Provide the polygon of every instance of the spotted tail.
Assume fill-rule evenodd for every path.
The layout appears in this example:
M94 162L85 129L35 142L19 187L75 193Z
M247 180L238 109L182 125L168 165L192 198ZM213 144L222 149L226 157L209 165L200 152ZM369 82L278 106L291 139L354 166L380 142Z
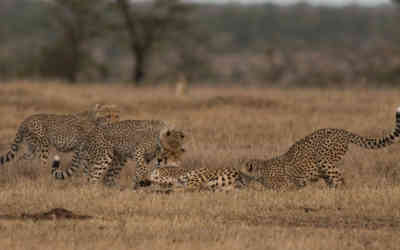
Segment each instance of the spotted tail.
M394 143L399 139L400 135L400 107L399 107L396 112L396 121L394 130L388 135L378 138L368 138L360 136L350 133L351 138L350 142L364 148L371 149L377 149L381 148L386 147Z
M51 173L55 179L59 180L63 180L69 178L75 174L75 173L79 168L78 156L77 158L75 153L74 156L72 160L72 164L68 169L64 170L65 171L59 169L61 164L60 159L61 158L57 155L54 156L54 159L52 163L52 168ZM85 171L86 169L85 173L87 172L87 168L84 168Z
M0 165L3 165L13 160L15 157L19 149L19 145L21 144L23 140L23 136L21 132L19 131L16 136L14 142L11 146L10 150L4 155L0 156Z

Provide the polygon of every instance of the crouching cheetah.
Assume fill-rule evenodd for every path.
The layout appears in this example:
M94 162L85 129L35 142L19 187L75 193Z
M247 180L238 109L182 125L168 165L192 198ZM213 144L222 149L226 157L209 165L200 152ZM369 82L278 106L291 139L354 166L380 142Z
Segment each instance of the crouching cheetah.
M37 114L30 116L23 121L19 127L15 138L10 150L4 155L0 157L0 166L14 159L19 149L20 144L25 141L28 147L28 152L22 156L26 159L32 159L38 152L42 167L46 166L49 153L49 147L52 146L59 152L70 152L77 148L80 144L80 140L91 130L97 126L101 126L118 121L119 121L119 111L115 105L109 105L97 104L89 110L77 113L64 115L48 114Z
M396 113L396 123L395 128L389 135L378 138L367 138L347 131L342 129L331 128L319 129L293 144L286 153L277 157L267 160L251 160L242 165L240 169L241 174L261 183L268 188L278 190L284 190L303 187L309 182L314 182L321 178L324 180L329 187L336 187L345 183L341 171L335 166L343 157L348 150L349 144L351 143L367 149L379 149L390 145L397 141L400 134L400 106Z
M136 171L134 181L134 188L150 184L147 180L150 162L155 158L159 162L165 159L166 152L174 152L182 150L185 136L182 131L171 129L162 121L152 120L126 120L101 127L99 127L89 133L81 147L75 151L71 167L65 171L59 170L60 165L56 158L53 163L52 174L57 179L63 179L72 175L72 173L82 165L88 174L88 181L91 183L98 183L102 181L107 185L115 185L115 179L118 175L128 159L135 158L136 162Z

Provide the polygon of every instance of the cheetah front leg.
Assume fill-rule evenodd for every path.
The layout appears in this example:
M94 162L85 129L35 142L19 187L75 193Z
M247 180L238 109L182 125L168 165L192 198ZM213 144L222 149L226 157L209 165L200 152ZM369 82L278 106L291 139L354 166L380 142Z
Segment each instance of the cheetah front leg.
M112 157L111 157L108 155L107 155L103 157L103 158L96 161L92 164L89 165L93 165L89 168L89 172L88 181L90 184L97 184L101 182L103 180L106 173L110 168L112 163Z
M41 148L40 155L41 165L42 167L46 167L48 162L49 154L49 142L47 138L42 138L44 139L40 140L40 150Z
M26 139L26 143L28 148L28 152L25 152L22 157L25 160L32 160L36 155L36 154L40 149L40 145L39 140L31 136L27 136Z
M137 189L140 187L150 186L151 182L146 178L148 174L148 170L150 169L149 163L146 163L144 150L137 148L135 152L136 166L136 168L135 175L133 183L133 189Z
M123 167L125 166L126 162L126 158L117 157L112 161L111 166L107 171L104 178L104 182L106 186L115 186L116 184L116 180L119 179L120 173Z

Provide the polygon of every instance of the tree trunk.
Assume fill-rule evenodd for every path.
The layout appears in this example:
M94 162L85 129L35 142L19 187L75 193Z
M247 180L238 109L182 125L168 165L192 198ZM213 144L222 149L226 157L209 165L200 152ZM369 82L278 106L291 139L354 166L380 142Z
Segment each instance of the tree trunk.
M135 62L133 75L133 79L132 79L135 83L137 85L141 85L142 81L143 82L145 74L145 59L144 52L142 51L136 51L135 56Z
M73 37L71 37L71 44L70 42L71 48L71 53L70 58L71 56L70 62L69 69L66 76L67 80L71 83L75 83L77 82L78 74L80 70L80 60L81 60L79 48L80 44L79 40L78 40Z

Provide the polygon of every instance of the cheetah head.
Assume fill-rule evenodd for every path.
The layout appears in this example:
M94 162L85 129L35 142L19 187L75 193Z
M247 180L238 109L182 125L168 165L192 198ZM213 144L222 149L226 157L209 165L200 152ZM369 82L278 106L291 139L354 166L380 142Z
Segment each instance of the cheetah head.
M109 124L117 122L120 120L120 111L117 106L118 105L112 104L95 104L94 108L93 109L94 117L95 121L99 123L104 124L104 123Z
M159 158L158 156L158 161L161 162L161 161L168 162L166 161L175 162L180 162L180 159L183 154L186 150L184 149L183 145L185 141L185 135L182 131L173 129L166 129L160 132L160 143L162 147L161 154Z
M240 173L244 174L245 176L252 177L257 177L258 173L257 169L258 170L256 162L252 160L248 160L248 161L242 163L239 169Z
M184 143L185 135L182 131L173 129L165 129L160 132L160 142L162 147L166 150L175 151L179 151Z
M176 166L176 167L181 165L182 157L182 155L187 151L182 147L178 150L171 151L169 150L164 150L159 154L161 155L157 156L158 165L162 164L165 166Z

